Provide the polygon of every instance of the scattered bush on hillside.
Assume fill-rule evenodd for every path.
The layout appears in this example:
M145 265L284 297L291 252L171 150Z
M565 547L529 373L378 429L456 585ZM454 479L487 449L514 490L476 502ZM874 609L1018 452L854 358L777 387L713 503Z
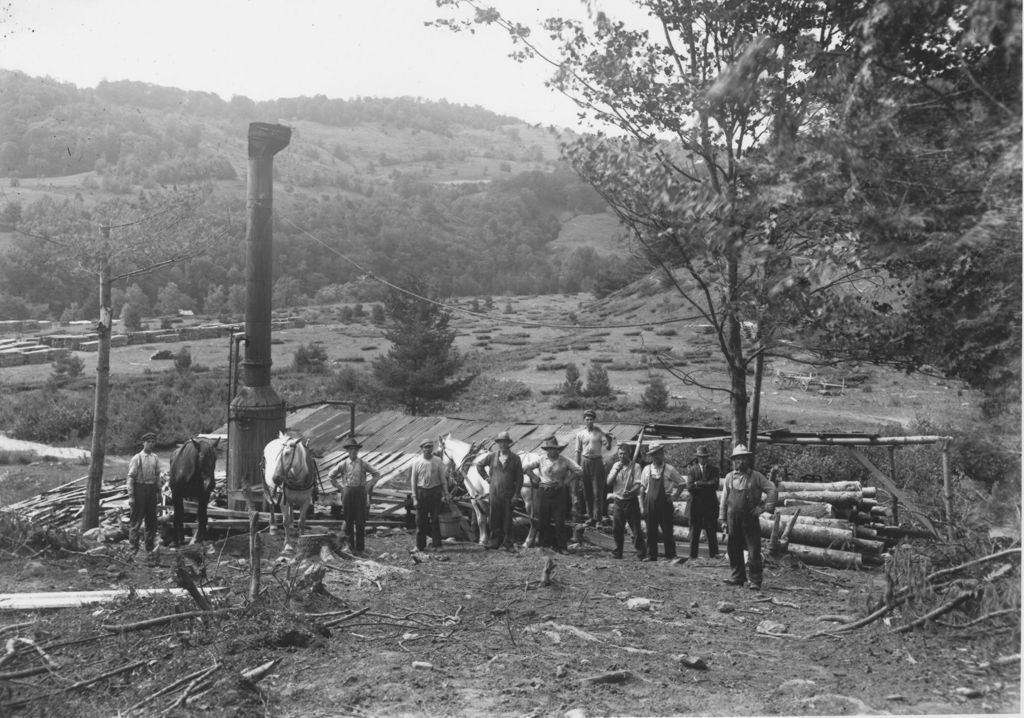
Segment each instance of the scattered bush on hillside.
M190 350L186 347L182 347L174 356L174 365L176 370L180 373L185 373L191 370L192 366L192 358Z
M660 412L665 410L668 406L669 394L667 387L663 379L659 375L652 376L641 398L641 405L644 410L654 412Z
M93 409L91 396L61 391L51 384L44 388L19 394L9 404L10 410L5 423L8 432L17 439L47 443L54 443L80 439L91 435Z
M597 363L591 363L588 369L587 376L587 382L583 393L585 396L598 398L610 396L614 393L610 381L608 373L602 365Z
M326 367L327 357L326 351L320 343L312 342L298 347L295 352L293 358L293 369L298 372L309 373L323 373Z
M53 371L50 376L52 382L62 383L69 379L76 378L84 374L85 364L83 360L76 355L70 352L65 352L57 357L51 364Z

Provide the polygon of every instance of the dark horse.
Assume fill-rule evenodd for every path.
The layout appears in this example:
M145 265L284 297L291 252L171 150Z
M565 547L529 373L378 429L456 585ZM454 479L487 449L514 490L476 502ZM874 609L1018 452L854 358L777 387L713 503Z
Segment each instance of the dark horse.
M196 500L198 505L197 514L198 527L193 536L192 543L205 540L207 525L207 508L210 497L215 487L215 470L219 438L213 441L192 437L173 452L170 462L169 487L171 492L174 512L173 517L173 545L180 545L183 540L183 517L184 513L183 500L189 498Z

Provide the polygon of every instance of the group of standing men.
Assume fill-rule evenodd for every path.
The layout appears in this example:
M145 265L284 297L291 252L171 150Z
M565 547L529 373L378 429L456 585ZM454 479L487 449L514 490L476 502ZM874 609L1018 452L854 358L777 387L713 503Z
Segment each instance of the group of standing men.
M627 527L632 535L635 552L641 561L657 561L659 543L663 543L665 559L679 563L673 531L673 501L687 491L690 498L690 558L698 558L701 533L707 536L709 558L718 557L717 529L726 533L731 574L727 584L761 589L762 578L760 514L773 512L778 497L775 485L753 467L753 454L740 443L732 451L733 470L723 478L721 503L718 498L720 471L709 459L708 447L699 446L685 478L665 458L665 446L656 442L645 449L646 466L638 461L644 447L621 442L616 460L606 473L602 451L611 447L615 438L596 426L596 411L584 412L584 427L574 436L576 462L561 455L566 446L551 435L539 446L545 455L525 463L511 448L513 441L507 431L495 437L495 449L478 459L475 465L490 486L489 521L493 538L487 548L512 548L513 504L527 476L534 491L534 512L540 545L563 553L567 547L566 518L570 504L578 520L594 527L610 512L615 546L611 556L622 559ZM424 551L429 537L436 548L441 545L439 515L450 496L442 459L434 454L434 443L426 439L407 471L416 515L416 548ZM365 528L370 494L380 478L379 472L357 455L361 444L352 437L344 446L349 454L331 470L328 479L341 492L347 539L354 552L361 554L365 548ZM142 451L130 460L127 481L131 514L129 543L137 551L145 525L145 549L153 551L156 537L156 509L162 473L154 451L156 435L145 433Z
M495 437L496 449L477 460L476 467L490 485L490 524L493 536L489 548L511 547L512 504L527 476L535 491L534 519L537 523L540 546L566 551L566 515L571 504L577 520L595 526L607 513L611 514L614 543L613 558L622 558L627 527L632 534L634 551L642 561L657 561L661 542L666 560L682 563L676 554L673 500L689 492L690 558L698 558L701 534L706 534L709 558L719 557L718 529L726 533L731 574L725 583L761 589L762 578L760 514L773 512L777 498L776 487L762 474L753 469L753 453L738 443L731 454L733 469L722 481L722 501L718 497L721 473L711 461L707 446L699 446L684 478L674 466L665 462L665 445L656 442L645 449L646 466L638 461L644 446L620 443L617 460L606 473L602 452L613 444L613 437L596 426L596 411L584 412L584 427L574 436L576 462L560 454L567 447L552 436L540 444L545 456L524 464L511 449L513 441L506 431Z

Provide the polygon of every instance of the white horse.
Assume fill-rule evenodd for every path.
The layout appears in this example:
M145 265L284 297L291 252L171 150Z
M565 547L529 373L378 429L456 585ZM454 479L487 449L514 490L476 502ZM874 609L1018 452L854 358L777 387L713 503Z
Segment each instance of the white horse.
M489 483L480 473L474 463L489 452L482 445L470 444L454 438L449 434L439 439L439 443L446 469L457 477L457 481L465 487L479 527L479 543L486 546L490 541L489 516ZM526 512L533 518L535 510L535 490L531 487L529 476L526 476L520 494L526 507ZM523 546L528 547L535 546L537 538L537 527L535 521L531 521L529 532ZM538 455L531 452L517 452L524 465L537 459Z
M280 509L285 536L283 551L291 550L290 535L292 520L292 508L299 508L298 536L305 531L305 517L313 502L317 470L311 454L300 437L291 437L280 431L278 438L271 441L264 447L264 490L270 509L270 533L276 533L275 509Z

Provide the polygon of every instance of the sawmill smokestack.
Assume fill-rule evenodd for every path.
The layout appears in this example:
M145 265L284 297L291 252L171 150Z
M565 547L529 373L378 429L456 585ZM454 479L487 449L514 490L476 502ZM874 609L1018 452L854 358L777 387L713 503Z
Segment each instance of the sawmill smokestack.
M271 364L272 254L273 156L289 144L292 130L284 126L266 123L250 123L248 134L247 243L246 280L245 349L242 365L242 386L230 404L228 422L228 473L227 481L229 508L246 511L262 500L262 477L259 466L264 446L285 428L285 405L270 385Z

